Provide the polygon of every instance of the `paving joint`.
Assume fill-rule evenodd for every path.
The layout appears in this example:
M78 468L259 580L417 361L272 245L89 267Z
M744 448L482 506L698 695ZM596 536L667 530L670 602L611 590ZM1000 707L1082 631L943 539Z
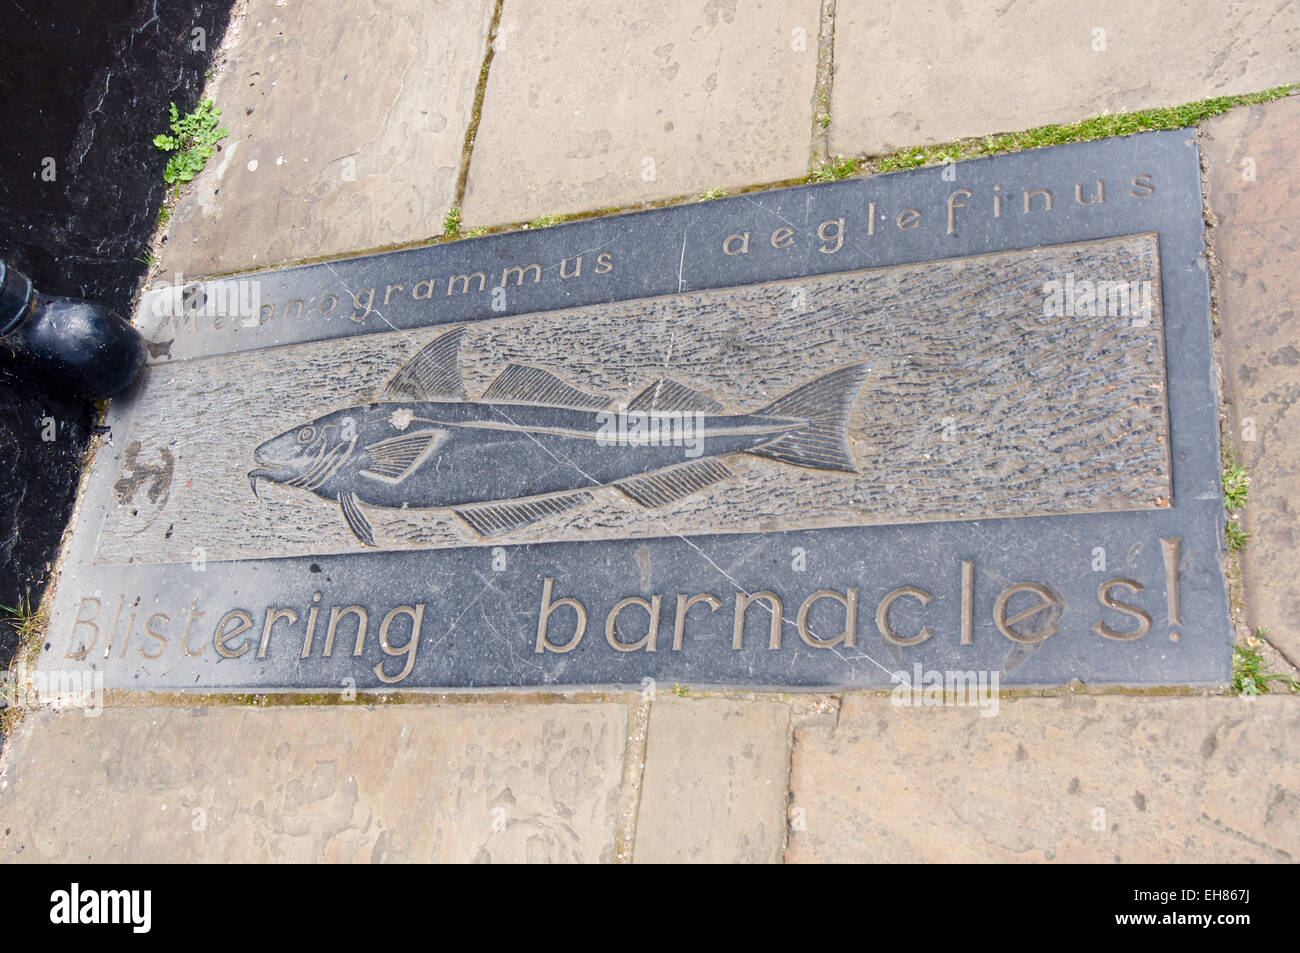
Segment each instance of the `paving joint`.
M625 745L624 767L621 785L621 803L615 841L615 864L631 864L634 858L636 827L641 804L641 795L645 764L648 729L652 699L649 692L642 692L637 705L628 704L628 730Z
M830 108L833 79L834 31L837 0L822 0L819 21L816 76L813 101L812 130L809 171L812 172L825 165L829 160L829 142L831 117Z
M467 126L452 206L455 210L462 208L466 192L472 154L480 123L490 70L495 53L495 48L505 0L495 0L494 8L476 88L469 122Z

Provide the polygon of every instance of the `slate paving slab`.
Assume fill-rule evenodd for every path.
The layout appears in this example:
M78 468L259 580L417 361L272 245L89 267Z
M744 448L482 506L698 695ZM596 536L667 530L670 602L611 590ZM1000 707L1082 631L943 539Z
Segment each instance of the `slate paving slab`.
M140 313L154 361L137 394L113 405L113 444L100 454L51 625L44 670L102 673L109 687L151 689L456 687L637 684L646 677L691 684L820 687L894 684L900 672L985 671L1013 684L1226 682L1231 640L1219 553L1223 514L1196 137L1180 130L1016 154L935 169L786 190L260 274L146 295ZM174 407L193 408L191 426L174 427Z
M896 707L889 697L847 696L834 728L823 724L796 731L791 774L792 829L786 859L791 862L1111 862L1182 863L1291 862L1300 854L1299 706L1290 697L1196 698L1087 697L1003 700L993 717L970 707Z
M1291 0L1275 3L1163 0L1144 3L1116 0L1081 5L1053 0L946 2L939 0L838 0L836 5L831 153L877 155L903 148L1079 120L1094 115L1170 106L1212 97L1253 92L1300 79L1300 6Z
M1300 369L1295 304L1300 298L1300 195L1293 160L1300 143L1300 96L1267 105L1234 111L1207 123L1202 133L1207 185L1207 201L1217 221L1210 234L1219 263L1218 308L1224 344L1224 374L1233 444L1250 475L1249 501L1243 520L1251 538L1241 555L1248 618L1253 626L1267 628L1269 638L1294 663L1300 662L1300 580L1284 567L1296 566L1300 529L1300 419L1294 402L1300 390Z
M547 704L500 706L405 705L376 709L353 706L279 708L107 708L93 719L78 711L30 713L8 751L0 805L0 860L7 862L181 863L194 862L612 862L627 725L627 708L619 704Z
M289 260L354 252L440 236L445 214L454 201L466 129L469 124L493 6L491 0L400 0L396 4L351 0L331 6L328 17L309 3L250 0L244 15L233 24L227 59L211 95L231 132L175 210L160 263L168 274L202 275L266 266Z
M818 0L754 0L702 5L681 0L651 5L594 5L572 0L544 4L505 4L471 165L463 218L470 225L495 225L797 177L807 172L820 5Z

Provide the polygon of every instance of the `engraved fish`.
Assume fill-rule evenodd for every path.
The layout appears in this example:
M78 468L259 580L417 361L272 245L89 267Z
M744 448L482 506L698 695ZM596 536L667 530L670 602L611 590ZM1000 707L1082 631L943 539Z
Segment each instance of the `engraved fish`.
M613 486L644 507L662 506L734 475L720 457L743 452L809 468L857 472L847 441L848 414L871 367L860 363L844 366L797 388L751 414L723 414L719 402L674 380L657 379L617 412L635 422L659 416L691 429L691 451L685 453L681 442L610 438L617 428L609 400L582 392L542 368L510 363L477 401L469 399L457 362L464 326L443 334L422 349L394 376L375 402L341 409L279 434L256 448L249 478L255 496L260 480L303 489L339 506L344 520L361 543L376 546L373 529L361 506L389 508L450 508L483 538L509 532L593 501L592 487Z

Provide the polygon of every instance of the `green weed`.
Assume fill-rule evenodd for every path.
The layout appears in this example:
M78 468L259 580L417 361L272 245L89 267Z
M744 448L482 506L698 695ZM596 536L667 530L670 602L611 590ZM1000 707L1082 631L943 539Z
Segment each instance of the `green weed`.
M215 109L211 100L204 100L193 112L181 117L175 103L170 104L170 134L160 134L153 139L154 145L162 151L175 153L170 158L164 172L164 179L170 185L191 181L204 167L207 161L213 154L220 139L229 135L229 127L218 127L221 111Z
M1300 694L1300 681L1288 674L1269 671L1265 667L1265 662L1257 648L1241 644L1234 646L1232 689L1237 694L1252 696L1275 692L1274 686L1280 686L1285 693ZM1257 632L1261 638L1268 632L1262 628Z

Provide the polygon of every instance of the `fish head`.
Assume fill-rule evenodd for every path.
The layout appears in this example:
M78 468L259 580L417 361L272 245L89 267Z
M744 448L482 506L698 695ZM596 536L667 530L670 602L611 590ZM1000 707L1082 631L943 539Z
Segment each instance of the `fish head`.
M258 495L258 481L261 480L315 491L347 461L355 448L361 415L355 407L329 414L285 431L259 445L254 452L254 461L260 465L248 473L254 496Z

